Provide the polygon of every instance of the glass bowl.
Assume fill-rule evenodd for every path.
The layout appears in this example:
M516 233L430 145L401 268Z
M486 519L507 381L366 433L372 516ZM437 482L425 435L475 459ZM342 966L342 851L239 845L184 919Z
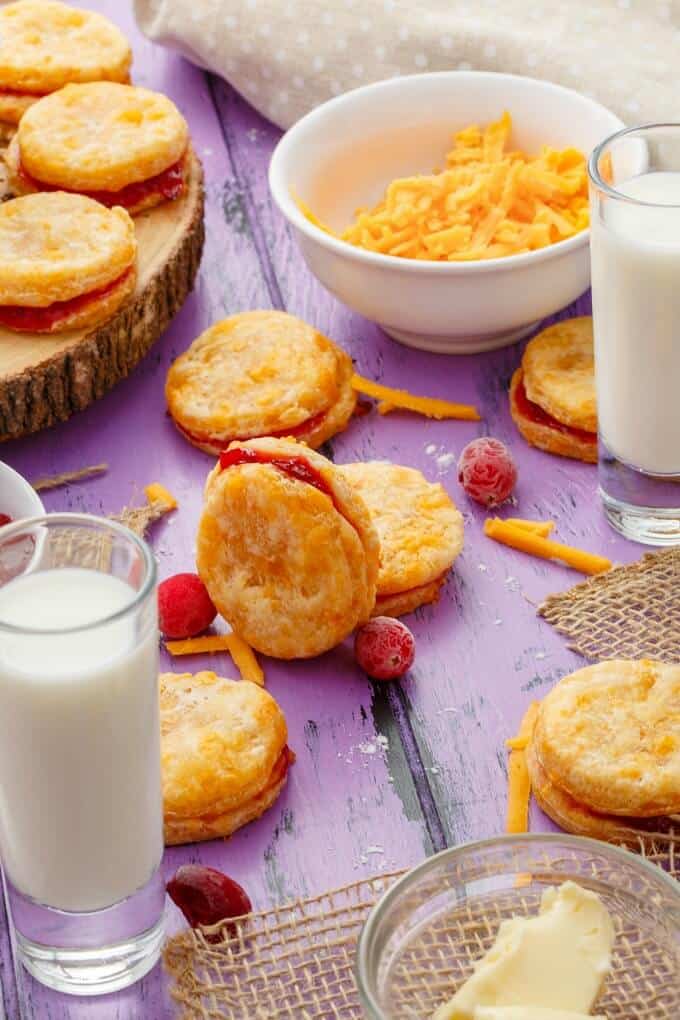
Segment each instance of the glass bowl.
M513 915L536 915L544 888L571 880L599 894L612 916L616 932L613 965L596 1008L610 1020L678 1020L680 1016L680 883L657 866L626 850L594 840L574 836L533 834L501 837L460 846L437 854L408 873L386 892L372 910L361 933L357 952L357 980L365 1014L372 1020L429 1020L436 1008L453 995L471 973L473 964L494 942L500 922Z

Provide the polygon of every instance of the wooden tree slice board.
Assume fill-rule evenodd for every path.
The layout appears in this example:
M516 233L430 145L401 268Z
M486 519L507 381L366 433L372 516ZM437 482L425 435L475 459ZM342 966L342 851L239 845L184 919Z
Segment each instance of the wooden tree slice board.
M13 332L0 326L0 442L38 431L64 420L102 396L116 383L127 376L165 330L193 287L202 252L204 237L203 209L204 205L203 175L200 163L192 151L188 188L180 199L162 204L135 218L138 246L138 280L134 295L110 320L92 329L49 335Z

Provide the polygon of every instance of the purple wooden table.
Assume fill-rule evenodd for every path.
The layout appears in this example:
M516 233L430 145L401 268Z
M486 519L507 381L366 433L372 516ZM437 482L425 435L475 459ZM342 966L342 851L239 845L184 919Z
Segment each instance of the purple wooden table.
M164 412L163 386L168 365L206 326L231 313L252 308L283 308L312 322L351 352L361 374L425 394L474 403L482 410L483 423L438 422L401 414L360 418L331 445L337 462L381 458L420 468L429 479L441 481L461 507L466 523L465 548L437 606L424 608L407 619L417 639L417 664L402 685L373 685L356 668L347 645L315 661L287 664L264 661L268 687L285 711L297 760L285 792L270 812L229 839L167 850L164 865L168 877L181 862L200 861L228 872L246 887L258 908L416 862L445 846L502 832L504 823L506 780L505 738L515 731L526 704L582 662L536 614L532 603L579 580L579 575L498 546L482 535L483 513L469 503L456 482L455 463L462 446L477 434L490 433L510 443L519 465L516 513L528 517L556 519L559 538L625 562L638 557L640 549L615 537L603 519L596 495L596 469L528 449L510 421L506 391L521 348L472 357L449 358L404 349L328 295L308 272L284 222L272 206L266 183L268 160L281 132L258 116L227 85L145 40L135 29L128 3L88 2L118 22L134 43L134 82L168 93L186 114L207 181L206 246L196 289L163 338L133 375L99 403L57 428L1 447L0 456L30 479L108 460L107 476L45 494L46 508L108 514L143 499L143 485L159 479L179 497L180 511L154 527L151 538L163 576L194 568L194 541L203 484L212 460L180 439ZM167 982L160 966L135 988L104 999L73 999L45 990L14 964L4 907L0 904L0 977L7 1018L152 1020L174 1015ZM163 663L179 671L209 668L234 676L230 659L218 656ZM173 931L183 924L180 913L171 905L168 924ZM564 315L590 311L585 297ZM532 828L550 826L534 809Z

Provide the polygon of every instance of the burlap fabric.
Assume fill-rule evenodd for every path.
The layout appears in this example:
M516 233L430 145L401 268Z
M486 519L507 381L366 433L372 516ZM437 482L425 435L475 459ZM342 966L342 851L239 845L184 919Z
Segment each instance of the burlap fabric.
M354 976L356 944L363 923L376 900L402 872L361 881L317 897L287 904L232 924L206 929L206 935L188 929L168 941L164 963L174 979L172 991L183 1020L360 1020L364 1017ZM390 1015L401 1020L425 1020L471 972L473 962L492 945L501 919L518 914L535 915L541 890L555 875L535 873L532 885L499 895L482 896L440 916L411 941L395 966L391 982ZM614 964L598 1009L612 1020L677 1020L680 1008L676 951L662 939L643 935L640 928L631 923L630 906L624 893L613 911L617 932ZM642 839L639 847L647 856L680 878L680 841L657 845ZM608 875L598 872L592 876L606 882Z
M562 593L549 596L538 609L538 613L569 639L569 647L586 658L597 660L620 658L651 658L672 663L680 663L680 546L659 552L647 554L638 561L596 576Z

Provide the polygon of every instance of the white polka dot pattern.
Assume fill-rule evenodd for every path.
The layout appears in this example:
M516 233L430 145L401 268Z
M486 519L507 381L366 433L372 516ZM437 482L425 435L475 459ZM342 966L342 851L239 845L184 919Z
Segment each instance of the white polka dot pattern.
M145 34L226 77L258 110L285 128L314 106L361 83L425 71L485 69L545 78L576 88L605 104L628 123L677 119L676 57L680 43L680 0L459 0L262 0L135 0L135 14Z

